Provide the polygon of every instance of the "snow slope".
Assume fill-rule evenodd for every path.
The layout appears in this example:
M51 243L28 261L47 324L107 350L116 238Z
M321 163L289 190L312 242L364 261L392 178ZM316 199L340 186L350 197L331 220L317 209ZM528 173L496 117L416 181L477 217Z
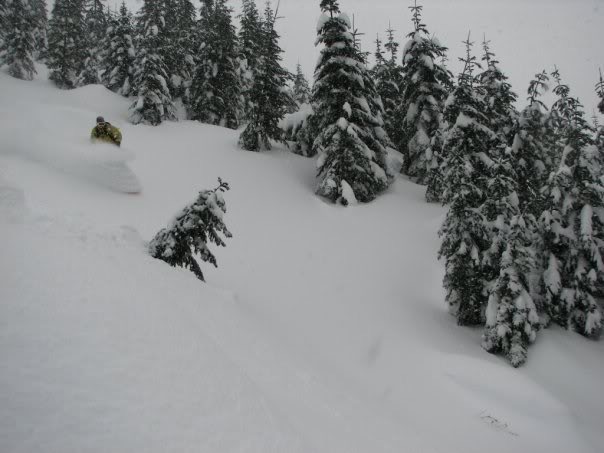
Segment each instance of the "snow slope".
M604 342L595 343L555 328L541 333L525 367L519 370L480 349L480 331L457 327L443 305L442 268L436 259L437 231L445 210L424 202L422 189L402 179L374 203L347 208L329 205L313 195L315 162L280 150L258 154L238 150L236 132L185 121L153 128L126 124L127 101L97 85L67 92L56 90L46 81L22 82L0 74L0 419L0 452L450 452L599 452L604 443L602 377L604 373ZM174 269L146 255L144 244L202 189L215 187L218 175L230 183L225 221L234 235L224 249L215 250L220 268L203 267L208 284L201 284L189 271ZM143 183L140 196L113 192L81 168L107 152L88 144L87 137L98 113L122 128L125 151L135 158L128 163Z

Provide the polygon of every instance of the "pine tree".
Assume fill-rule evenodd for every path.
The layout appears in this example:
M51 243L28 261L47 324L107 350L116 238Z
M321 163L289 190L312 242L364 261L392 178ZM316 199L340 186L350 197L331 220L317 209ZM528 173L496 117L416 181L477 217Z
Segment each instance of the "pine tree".
M276 14L268 1L265 10L262 33L259 37L261 45L261 55L249 98L250 103L249 122L239 139L239 144L243 149L251 151L258 151L263 147L267 149L271 149L271 140L283 141L279 122L287 112L288 106L293 102L285 89L291 77L290 73L281 66L281 56L282 50L278 45L279 36L275 28Z
M0 44L0 66L5 65L8 67L8 73L13 77L25 80L32 80L36 71L34 67L35 35L36 23L33 9L29 0L12 0L8 3L3 22L6 29L3 40Z
M304 74L301 66L299 62L296 67L296 73L293 80L293 97L298 107L304 104L308 104L310 101L311 93L311 89L309 83Z
M132 23L132 15L128 10L125 2L122 2L118 16L112 18L108 31L107 42L106 46L107 51L103 59L102 82L106 87L115 92L124 96L130 96L132 89L132 85L134 70L134 62L136 54L133 43L132 37L134 34Z
M321 9L323 14L319 22L317 44L324 44L316 69L312 100L315 109L314 120L319 134L313 145L319 153L317 194L346 205L356 201L367 202L372 200L381 192L387 188L391 178L386 162L386 147L391 143L383 127L383 108L369 72L364 62L364 56L355 46L348 17L340 12L337 0L321 0Z
M602 75L602 71L600 68L599 80L597 84L596 85L596 91L598 95L600 98L600 102L598 106L600 113L604 114L604 76Z
M262 51L261 47L260 38L263 32L263 27L262 22L255 0L242 0L242 12L240 20L239 43L241 58L244 62L244 69L241 77L242 81L242 92L244 99L244 114L247 119L252 106L250 98L254 79L257 72Z
M84 14L84 0L55 0L51 18L49 22L48 37L48 54L47 65L50 70L49 77L59 88L66 89L74 88L76 80L82 69L82 65L86 58L86 50Z
M166 44L162 50L162 57L166 64L169 81L169 87L173 98L182 98L185 104L188 104L189 89L195 68L195 57L199 44L197 27L196 10L191 0L164 0L167 13L165 17L166 23Z
M198 56L199 62L191 85L191 97L190 118L201 122L222 126L233 129L238 128L240 119L242 115L241 87L236 32L231 19L231 11L226 4L226 0L202 0L201 18L199 24L201 45Z
M101 65L101 55L104 50L102 45L104 42L107 29L107 17L101 0L84 0L85 13L84 17L86 34L85 39L85 58L80 72L75 83L76 86L83 86L93 84L98 84L100 81L99 72Z
M425 184L428 180L428 173L432 165L432 140L439 128L444 102L447 97L451 84L451 77L449 72L436 61L444 55L447 49L441 45L435 38L431 37L425 25L421 21L421 12L423 7L416 4L410 8L413 14L414 31L408 35L409 40L403 52L403 75L402 85L403 89L400 103L396 113L398 123L401 127L397 134L393 139L396 146L402 153L405 159L402 171L419 184Z
M164 27L165 23L164 16L165 12L161 3L151 0L145 0L138 17L138 27L140 31L140 42L134 65L135 69L134 83L137 99L130 108L130 121L136 124L142 123L153 125L157 125L166 120L176 120L175 110L168 84L168 77L165 63L161 56L162 50L166 44L166 39Z
M570 96L568 86L561 83L558 71L554 72L557 83L554 92L559 96L552 109L556 112L560 138L563 150L558 170L551 175L547 189L546 207L541 217L543 233L543 255L546 262L542 281L548 313L553 321L566 328L571 327L583 335L590 337L599 337L602 327L602 315L594 296L598 282L602 280L603 268L600 245L604 239L604 223L596 213L604 207L604 187L600 177L602 170L598 157L597 147L593 143L590 129L585 120L580 101Z
M220 247L226 245L219 232L227 238L232 237L223 220L223 215L226 211L226 204L222 193L229 190L229 186L219 178L219 186L215 189L200 192L196 200L180 212L169 227L160 231L149 244L149 252L152 257L162 260L174 267L179 266L191 270L201 281L205 281L203 273L194 256L198 256L203 262L208 262L217 267L217 262L215 257L208 247L211 242Z
M517 95L513 92L507 77L500 69L499 64L490 48L490 42L485 38L483 42L483 49L484 53L482 59L486 68L478 77L479 84L482 86L487 97L486 101L488 105L489 127L495 132L504 136L507 143L511 145L515 132L515 128L518 118L518 113L513 104L517 101Z
M47 36L48 22L46 0L30 0L30 3L34 12L35 22L35 30L34 34L35 46L35 53L34 55L36 60L45 60L47 55L48 47L48 40Z
M492 269L483 263L483 256L490 244L490 231L481 210L488 188L489 172L484 162L492 145L493 133L487 125L485 98L479 87L474 87L474 71L477 65L476 58L471 55L471 44L469 36L466 45L466 59L459 59L464 62L464 69L459 78L458 85L450 96L444 113L445 119L451 126L446 132L444 154L447 160L444 166L444 189L442 201L450 207L439 235L443 238L438 256L446 259L446 268L444 282L447 303L452 314L456 316L459 325L479 325L483 322L486 303L484 295Z
M518 205L518 200L513 191L509 198L508 208L502 212L499 232L501 243L506 245L500 259L500 273L490 294L486 312L486 324L483 336L483 347L489 352L493 353L502 352L515 368L526 362L528 346L535 341L539 324L539 318L536 307L530 294L530 286L529 277L535 266L534 250L531 245L531 228L519 212Z
M401 125L397 120L396 112L397 108L402 101L401 96L401 89L403 82L403 68L398 62L398 53L399 43L395 40L394 31L390 26L386 31L388 38L384 46L384 53L380 50L376 51L376 59L377 63L374 69L374 76L376 85L376 89L381 98L384 109L384 128L393 141L398 136Z

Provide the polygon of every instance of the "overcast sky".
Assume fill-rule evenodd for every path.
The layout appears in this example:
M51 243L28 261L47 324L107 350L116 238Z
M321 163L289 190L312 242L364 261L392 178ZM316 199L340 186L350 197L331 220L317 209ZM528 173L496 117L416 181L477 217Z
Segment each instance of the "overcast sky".
M515 90L523 101L529 80L544 68L549 72L557 65L566 83L570 85L572 93L582 101L590 118L597 103L594 87L597 80L599 66L604 69L604 0L421 0L424 7L424 21L429 31L437 36L443 45L449 47L450 69L456 74L459 70L458 57L464 54L463 42L470 30L477 45L476 53L485 33ZM279 28L285 53L284 63L292 71L299 60L308 78L312 77L319 50L314 47L317 20L320 14L319 0L281 0ZM355 19L357 28L364 33L363 48L373 53L376 33L383 35L390 21L402 45L412 26L409 8L413 0L339 0L341 9ZM125 0L134 10L140 7L142 0ZM241 0L231 0L232 7L238 12ZM256 0L260 9L264 8L264 0ZM108 5L119 0L108 0Z

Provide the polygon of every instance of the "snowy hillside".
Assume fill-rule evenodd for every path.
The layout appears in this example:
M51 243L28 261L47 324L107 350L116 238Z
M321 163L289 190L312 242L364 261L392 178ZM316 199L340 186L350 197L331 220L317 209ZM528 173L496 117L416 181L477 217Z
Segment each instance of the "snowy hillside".
M315 162L278 149L260 154L237 150L237 132L191 122L167 123L155 128L126 123L128 101L98 85L62 92L51 85L40 66L38 81L24 82L0 74L0 442L0 452L376 452L600 452L604 443L602 378L604 374L604 342L592 342L554 327L540 334L526 366L518 370L480 348L481 331L457 327L443 304L442 265L436 261L437 235L445 210L424 202L422 188L399 178L387 193L371 204L344 208L325 203L314 195ZM146 254L145 243L201 190L215 187L219 176L228 182L226 223L234 236L224 249L214 249L220 268L202 267L208 283L203 285L189 271L172 268ZM97 172L99 162L113 158L112 152L89 144L88 136L98 113L122 129L124 155L144 187L140 196L111 191Z

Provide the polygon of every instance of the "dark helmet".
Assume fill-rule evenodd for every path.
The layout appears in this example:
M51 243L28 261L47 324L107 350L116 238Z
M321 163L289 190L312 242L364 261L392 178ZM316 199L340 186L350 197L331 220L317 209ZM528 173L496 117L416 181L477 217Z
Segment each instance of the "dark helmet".
M98 116L96 119L97 124L100 123L104 123L105 121L103 117L104 116Z

